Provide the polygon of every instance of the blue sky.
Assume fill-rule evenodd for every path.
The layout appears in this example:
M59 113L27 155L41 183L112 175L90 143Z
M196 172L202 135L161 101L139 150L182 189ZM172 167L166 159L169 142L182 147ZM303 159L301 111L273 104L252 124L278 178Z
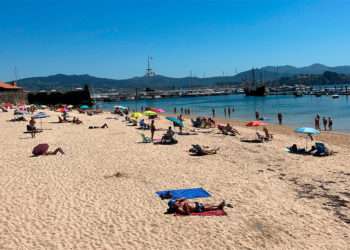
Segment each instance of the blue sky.
M189 75L191 70L195 76L233 75L236 69L240 71L267 65L288 65L303 66L317 62L333 66L350 64L350 34L349 30L350 18L350 0L236 0L140 0L136 1L102 0L97 1L85 0L16 0L2 0L0 20L0 79L5 81L14 79L14 67L16 66L19 77L42 76L59 73L72 74L88 74L119 79L143 75L148 55L154 56L153 65L156 73L176 77Z

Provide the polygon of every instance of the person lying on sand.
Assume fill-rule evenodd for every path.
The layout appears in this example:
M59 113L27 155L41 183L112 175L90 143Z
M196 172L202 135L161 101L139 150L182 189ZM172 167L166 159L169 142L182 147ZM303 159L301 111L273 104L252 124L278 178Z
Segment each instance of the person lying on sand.
M73 117L72 123L75 124L82 124L82 121L77 117Z
M208 155L216 154L219 149L219 148L210 149L208 146L201 146L195 143L189 151L193 155L199 156Z
M45 155L56 155L58 153L64 154L64 151L59 147L57 148L53 151L48 151L49 147L49 145L45 143L46 144L39 144L35 147L34 147L32 151L32 155L35 157Z
M95 126L89 126L89 129L95 129L100 128L105 129L103 128L108 128L108 127L107 123L104 123L101 127Z
M191 202L186 199L178 199L176 200L171 200L168 202L168 206L167 213L176 213L184 215L189 215L192 213L200 213L202 212L223 209L226 205L225 201L223 201L217 205L212 204L208 204L197 202Z
M226 126L220 124L218 125L218 129L225 135L230 135L234 136L238 134L239 136L240 134L237 129L233 128L228 122L226 125Z
M11 122L23 121L27 121L27 119L23 116L19 116L17 117L16 117L12 119L8 120Z

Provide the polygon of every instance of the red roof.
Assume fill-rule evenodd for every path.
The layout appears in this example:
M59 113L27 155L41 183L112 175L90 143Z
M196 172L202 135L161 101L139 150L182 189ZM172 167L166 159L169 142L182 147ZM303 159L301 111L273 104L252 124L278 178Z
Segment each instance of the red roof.
M20 89L22 88L15 86L17 85L9 84L5 83L0 81L0 89Z

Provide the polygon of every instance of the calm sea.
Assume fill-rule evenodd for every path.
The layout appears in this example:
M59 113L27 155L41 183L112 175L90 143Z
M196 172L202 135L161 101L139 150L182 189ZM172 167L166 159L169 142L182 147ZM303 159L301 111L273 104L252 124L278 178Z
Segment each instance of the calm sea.
M114 105L121 105L129 107L132 110L140 110L141 106L146 107L155 107L162 108L172 114L175 106L178 111L182 108L191 108L191 115L207 116L211 115L213 107L216 111L216 116L224 118L224 107L234 108L235 110L231 115L231 119L250 120L255 120L255 111L257 111L270 123L277 123L277 113L281 112L283 115L284 124L294 127L305 126L313 126L314 122L314 117L318 112L321 116L332 117L334 130L346 132L350 132L350 102L348 96L342 96L338 99L334 99L330 96L322 96L322 97L308 96L299 97L289 96L247 97L243 95L228 95L224 96L192 97L167 98L163 99L128 101L123 101L116 103L98 103L103 109L112 110Z

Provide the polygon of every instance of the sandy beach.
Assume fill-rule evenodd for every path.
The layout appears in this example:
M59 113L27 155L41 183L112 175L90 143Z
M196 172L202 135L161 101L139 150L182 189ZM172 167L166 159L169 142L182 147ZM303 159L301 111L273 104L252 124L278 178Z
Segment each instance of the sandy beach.
M106 113L90 117L73 111L70 115L78 116L84 123L80 125L56 123L58 113L48 112L52 117L42 120L43 132L32 139L29 134L24 134L26 122L7 122L12 116L12 112L0 114L0 153L1 157L0 172L0 249L350 249L350 171L348 163L350 136L345 134L323 133L316 139L326 142L329 147L339 153L328 157L319 157L295 155L286 152L285 148L295 143L301 146L305 145L305 137L296 134L289 128L281 126L268 126L274 135L273 142L258 144L240 142L239 137L225 136L214 131L191 136L177 136L178 144L169 146L138 143L141 139L140 130L127 126L123 120L105 119L114 115ZM211 193L212 197L198 201L217 203L224 199L234 207L225 209L227 216L218 217L176 216L164 214L168 203L154 195L158 190L202 187ZM32 148L39 143L48 143L51 149L62 147L66 155L31 157ZM188 150L193 143L220 148L218 154L200 157L189 156ZM245 127L243 122L232 122L244 137L253 137L256 129ZM171 124L162 118L156 121L156 126L165 128ZM89 124L99 126L107 122L109 129L88 129ZM156 133L157 138L162 136L162 131ZM112 176L117 172L122 174L118 177Z

